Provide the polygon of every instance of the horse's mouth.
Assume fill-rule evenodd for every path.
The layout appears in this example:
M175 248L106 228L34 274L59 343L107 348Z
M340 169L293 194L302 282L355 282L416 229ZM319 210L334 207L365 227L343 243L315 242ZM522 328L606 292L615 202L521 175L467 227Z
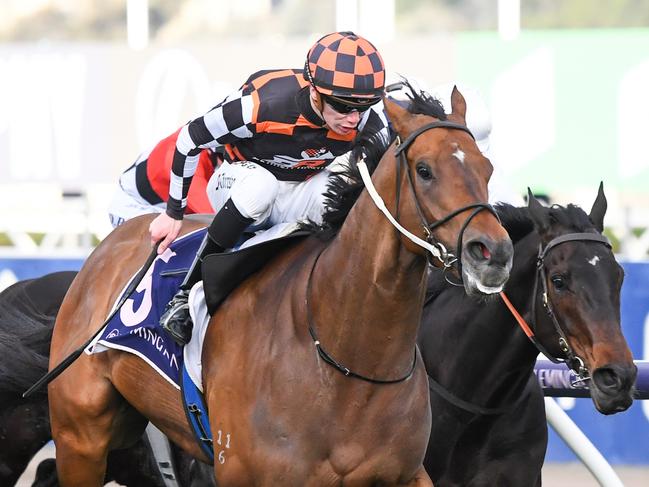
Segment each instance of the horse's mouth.
M632 405L633 401L634 385L637 374L637 369L635 366L629 367L625 367L618 365L607 365L595 369L592 374L592 378L589 385L591 393L591 397L596 408L599 412L606 415L615 414L626 410Z
M492 286L486 285L481 282L468 272L463 271L463 280L465 289L468 295L470 295L478 293L487 295L499 293L504 288L504 284L497 286Z
M591 387L591 397L596 408L601 414L610 415L625 411L633 404L633 396L632 391L628 391L612 396L599 392L595 387Z
M472 263L474 262L466 262L462 268L462 277L466 293L469 295L479 294L486 295L496 294L502 291L509 276L510 266L490 265L484 262Z
M462 278L467 295L478 294L489 295L501 292L508 278L512 265L513 248L509 240L500 243L486 242L476 239L467 243L462 250Z

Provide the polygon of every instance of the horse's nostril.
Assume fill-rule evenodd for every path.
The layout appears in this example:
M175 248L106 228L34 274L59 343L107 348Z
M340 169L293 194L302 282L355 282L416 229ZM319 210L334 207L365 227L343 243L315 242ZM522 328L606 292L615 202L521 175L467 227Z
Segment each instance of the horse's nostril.
M491 253L485 245L480 242L470 242L468 250L472 257L477 260L491 260Z
M481 244L481 248L483 257L488 260L489 259L491 258L491 253L487 247L485 245Z
M612 369L604 368L599 368L594 372L593 377L597 384L601 388L605 388L610 389L619 388L620 384L620 380L618 376Z

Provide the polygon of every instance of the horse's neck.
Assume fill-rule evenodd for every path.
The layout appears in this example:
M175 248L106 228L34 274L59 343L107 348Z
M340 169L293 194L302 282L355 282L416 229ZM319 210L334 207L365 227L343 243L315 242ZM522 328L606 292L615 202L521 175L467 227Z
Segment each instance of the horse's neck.
M366 371L370 368L375 375L396 376L395 367L400 370L411 364L423 302L426 274L425 258L413 254L404 248L396 230L376 207L365 191L363 193L351 211L338 235L322 254L313 277L313 296L319 296L315 319L322 344L333 355L351 368L355 366ZM387 185L394 187L394 175L387 172L374 179L379 194L388 194Z
M430 328L422 346L430 375L460 397L483 405L490 398L504 398L507 393L515 396L526 383L538 352L529 341L511 313L500 299L495 297L486 305L466 297L461 289L448 289L448 292L455 294L455 298L445 302L444 306L453 308L454 317L466 319L444 319L443 309L436 309L436 300L423 313L428 317L442 315L438 322L425 318L424 323ZM531 311L534 287L537 238L530 235L514 247L515 260L507 286L507 294L516 308L533 327Z

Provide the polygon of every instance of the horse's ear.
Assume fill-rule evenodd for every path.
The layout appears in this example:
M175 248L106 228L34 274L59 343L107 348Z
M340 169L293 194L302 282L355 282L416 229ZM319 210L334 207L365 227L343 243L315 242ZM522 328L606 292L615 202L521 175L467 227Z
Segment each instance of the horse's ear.
M603 180L599 186L598 193L589 215L590 220L591 220L595 227L600 233L603 232L604 227L603 224L604 217L607 210L607 200L603 188Z
M384 106L389 119L394 128L402 139L406 138L410 131L408 128L408 123L412 116L409 111L387 97L384 97Z
M455 121L458 121L466 126L466 102L464 97L455 85L454 85L451 96L451 106L452 110L451 115L455 117Z
M549 228L549 222L546 209L543 206L536 198L533 194L530 188L528 186L528 193L527 197L528 201L528 208L529 214L536 228L538 233L541 234Z

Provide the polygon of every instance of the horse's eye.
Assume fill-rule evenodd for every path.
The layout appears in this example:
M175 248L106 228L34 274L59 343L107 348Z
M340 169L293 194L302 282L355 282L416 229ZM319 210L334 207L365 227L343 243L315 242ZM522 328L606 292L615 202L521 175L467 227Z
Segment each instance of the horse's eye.
M418 162L416 168L417 175L421 178L425 180L429 180L433 179L433 175L431 170L428 164L422 162Z
M564 278L560 275L554 275L551 277L551 281L553 285L556 290L561 290L565 289L566 285Z

